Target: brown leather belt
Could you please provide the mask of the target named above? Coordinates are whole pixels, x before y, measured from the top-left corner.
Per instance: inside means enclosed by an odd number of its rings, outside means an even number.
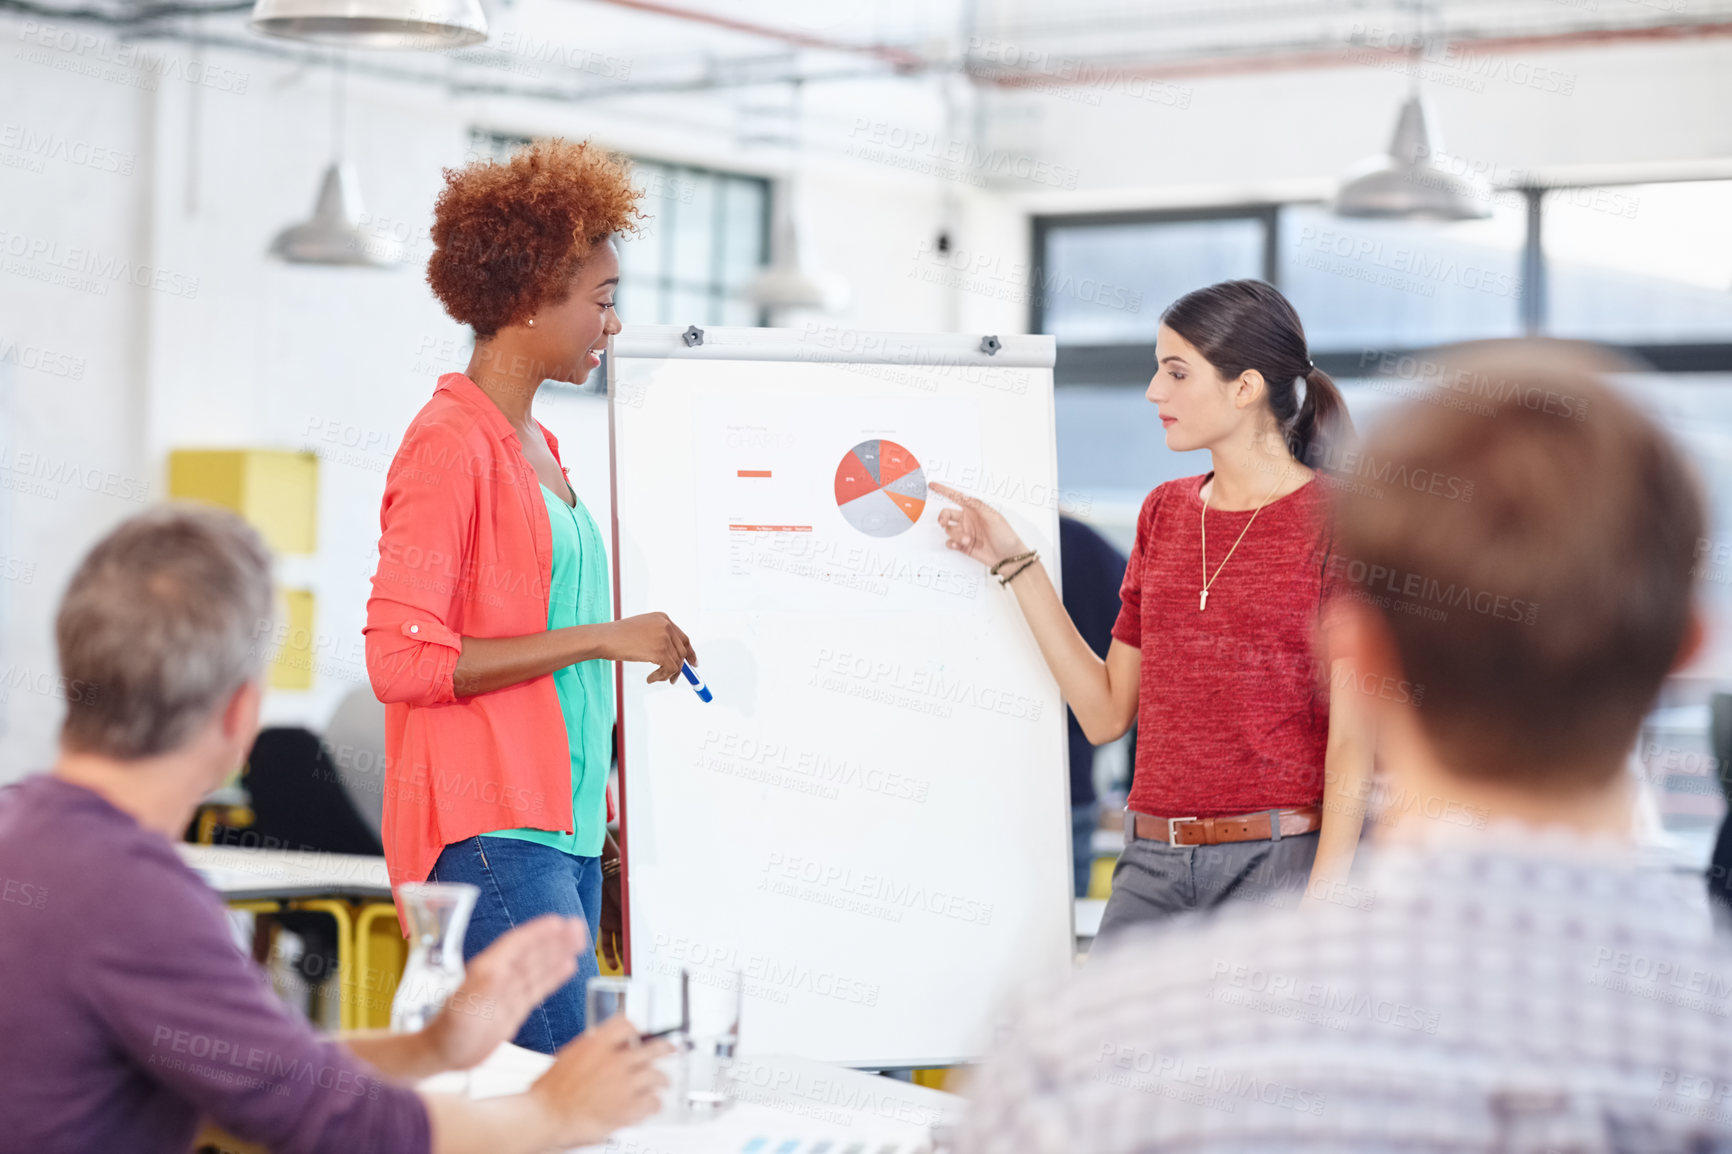
[[[1256,840],[1278,840],[1282,837],[1318,831],[1322,823],[1321,806],[1307,807],[1267,810],[1233,816],[1167,818],[1126,811],[1127,829],[1136,838],[1161,841],[1176,846],[1209,845]]]

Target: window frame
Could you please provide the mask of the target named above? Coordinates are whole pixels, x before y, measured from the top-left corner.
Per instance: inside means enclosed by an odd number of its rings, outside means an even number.
[[[718,192],[731,181],[760,185],[762,193],[758,215],[760,228],[756,260],[760,269],[768,266],[770,258],[773,198],[777,191],[774,179],[757,173],[736,171],[649,155],[627,154],[634,165],[652,166],[672,182],[691,177],[716,179]],[[700,293],[707,304],[724,302],[735,295],[718,279],[721,273],[721,219],[725,212],[725,196],[716,196],[707,266],[709,279],[700,284],[674,275],[672,268],[674,246],[665,237],[661,249],[660,268],[652,278],[646,278],[657,295],[685,292]],[[538,138],[518,132],[472,124],[469,129],[471,154],[499,157]],[[757,307],[755,319],[759,328],[768,323],[768,311]],[[669,217],[677,217],[680,206],[676,200],[670,202]],[[668,323],[712,323],[702,317]],[[486,140],[493,150],[483,154],[480,141]]]
[[[1264,227],[1262,279],[1279,288],[1280,214],[1284,208],[1327,204],[1322,200],[1296,200],[1237,202],[1214,206],[1087,213],[1036,214],[1030,217],[1033,284],[1044,283],[1048,234],[1056,228],[1180,223],[1232,219],[1260,221]],[[1518,261],[1523,276],[1515,302],[1519,327],[1529,336],[1546,336],[1546,260],[1543,245],[1546,192],[1642,184],[1693,183],[1689,180],[1633,180],[1520,186],[1513,188],[1525,201],[1525,231]],[[1143,343],[1059,346],[1055,368],[1055,387],[1084,383],[1095,385],[1118,378],[1140,387],[1154,360],[1153,339]],[[1732,372],[1732,342],[1671,342],[1612,344],[1607,346],[1641,361],[1659,373]],[[1312,361],[1336,378],[1364,377],[1364,349],[1325,348],[1312,351]],[[1028,331],[1046,332],[1046,303],[1040,293],[1029,294]],[[1420,353],[1426,346],[1375,349],[1396,357]],[[1704,176],[1696,179],[1721,180],[1725,176]]]
[[[716,178],[718,194],[732,181],[759,185],[762,191],[758,213],[760,229],[756,261],[759,269],[767,267],[770,260],[772,217],[771,208],[776,189],[774,181],[765,176],[646,156],[632,156],[633,163],[654,167],[666,173],[668,179],[676,181],[689,177]],[[723,302],[735,295],[718,279],[722,265],[722,242],[726,197],[719,195],[715,198],[711,226],[711,251],[708,258],[709,279],[701,284],[680,278],[673,273],[674,246],[666,236],[661,246],[661,267],[652,281],[657,293],[696,292],[704,296],[707,303]],[[768,322],[767,309],[756,308],[756,323],[760,328]],[[677,219],[682,205],[673,199],[668,210],[669,217]],[[671,323],[712,323],[703,318],[675,319]]]

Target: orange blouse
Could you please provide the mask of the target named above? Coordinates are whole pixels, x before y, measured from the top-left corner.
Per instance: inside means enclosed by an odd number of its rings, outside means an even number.
[[[460,699],[452,684],[463,636],[510,637],[546,631],[553,541],[539,481],[506,417],[464,373],[447,373],[409,427],[389,469],[381,510],[380,555],[364,628],[367,671],[377,698],[386,704],[386,762],[382,838],[391,882],[424,881],[444,846],[487,832],[514,828],[572,830],[571,753],[552,675]],[[557,439],[542,426],[549,449],[559,459]]]

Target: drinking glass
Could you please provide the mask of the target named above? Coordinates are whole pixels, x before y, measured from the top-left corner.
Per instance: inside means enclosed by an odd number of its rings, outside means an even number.
[[[624,1014],[641,1036],[667,1036],[676,1046],[675,1052],[658,1062],[657,1066],[669,1079],[669,1089],[653,1119],[677,1122],[683,1114],[685,1064],[683,1045],[683,1001],[678,983],[669,977],[650,974],[629,976],[599,976],[589,979],[586,988],[586,1030],[594,1028],[617,1014]]]
[[[589,979],[586,988],[586,1030],[591,1029],[619,1014],[624,1013],[641,1035],[656,1029],[657,1015],[677,1012],[677,1007],[658,1007],[658,984],[640,977],[600,975]]]
[[[706,969],[682,971],[681,988],[684,1005],[683,1048],[685,1060],[683,1081],[685,1112],[692,1117],[704,1117],[727,1107],[732,1100],[731,1073],[739,1038],[744,976],[737,970]]]
[[[480,891],[476,886],[465,883],[403,883],[395,889],[409,929],[410,952],[392,1004],[391,1029],[395,1032],[416,1032],[428,1026],[460,986],[464,977],[462,946],[468,922]]]

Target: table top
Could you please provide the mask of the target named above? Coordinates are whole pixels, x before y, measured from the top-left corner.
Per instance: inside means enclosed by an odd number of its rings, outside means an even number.
[[[388,899],[393,896],[383,856],[349,855],[310,851],[176,844],[183,861],[226,900],[282,900],[311,897],[363,897]]]
[[[1075,898],[1075,936],[1080,940],[1092,939],[1097,936],[1106,904],[1106,899]]]
[[[615,1133],[607,1145],[581,1148],[586,1152],[629,1150],[643,1154],[813,1154],[820,1149],[836,1154],[855,1148],[875,1154],[917,1154],[928,1149],[934,1126],[952,1127],[961,1119],[965,1101],[956,1095],[818,1061],[785,1055],[741,1056],[734,1064],[735,1102],[720,1114],[698,1121],[675,1118],[669,1112]],[[505,1043],[470,1074],[469,1094],[476,1099],[524,1091],[551,1064],[552,1058]],[[427,1090],[450,1088],[451,1074],[422,1082]]]

